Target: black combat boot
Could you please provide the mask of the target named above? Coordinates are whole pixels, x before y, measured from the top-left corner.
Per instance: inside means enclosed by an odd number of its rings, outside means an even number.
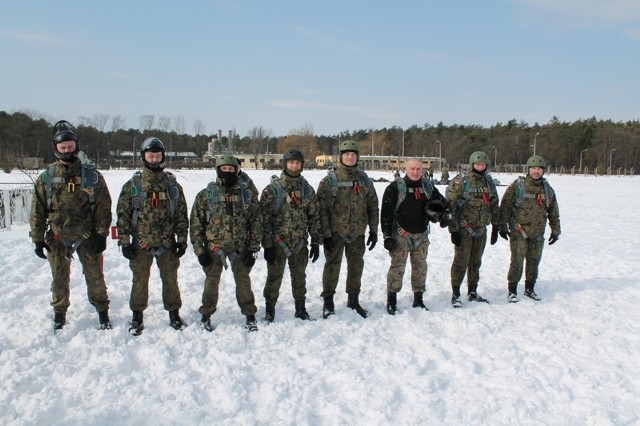
[[[108,330],[112,329],[112,325],[111,325],[108,313],[108,311],[103,311],[105,312],[100,312],[98,313],[99,317],[100,329],[103,330]]]
[[[182,320],[179,315],[179,310],[177,309],[169,312],[170,323],[171,327],[172,327],[177,330],[182,330],[185,326],[184,322]]]
[[[66,323],[66,313],[64,312],[54,312],[54,324],[53,329],[55,330],[53,331],[62,329]]]
[[[326,296],[328,297],[324,297],[323,312],[323,318],[326,319],[330,316],[335,314],[335,310],[334,305],[333,296]]]
[[[264,320],[268,322],[269,323],[273,322],[275,318],[275,310],[276,302],[271,302],[267,301],[266,303],[265,310],[265,315]]]
[[[397,307],[397,293],[393,292],[388,292],[387,295],[387,303],[386,307],[388,314],[393,315],[395,315],[398,310]]]
[[[508,302],[511,303],[517,303],[519,300],[517,296],[517,283],[508,283]]]
[[[525,288],[524,295],[536,301],[540,301],[542,299],[534,292],[535,283],[529,283],[525,282]]]
[[[415,292],[414,295],[414,300],[412,306],[412,307],[416,308],[420,308],[424,309],[428,311],[429,309],[424,305],[423,298],[423,292]]]
[[[143,321],[143,312],[141,311],[133,311],[133,315],[131,323],[129,330],[130,333],[135,336],[139,336],[142,332],[144,328]]]
[[[367,311],[360,305],[359,300],[359,294],[351,293],[353,294],[348,294],[348,298],[347,307],[352,309],[356,311],[358,314],[364,318],[368,318],[368,311]]]
[[[255,315],[247,315],[246,318],[246,323],[245,327],[249,332],[253,332],[258,331],[258,328]]]
[[[210,320],[211,315],[202,315],[201,322],[201,328],[209,332],[212,332],[214,328]]]
[[[312,320],[309,315],[306,309],[305,304],[305,300],[303,299],[301,300],[295,300],[295,318],[298,318],[304,320]]]

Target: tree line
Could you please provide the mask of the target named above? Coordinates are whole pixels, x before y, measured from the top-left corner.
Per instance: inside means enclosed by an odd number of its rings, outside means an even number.
[[[207,133],[200,119],[194,122],[193,134],[186,133],[183,116],[172,117],[148,115],[140,116],[140,129],[124,129],[124,120],[119,116],[97,115],[93,117],[80,117],[75,124],[81,140],[81,149],[92,159],[107,167],[111,164],[111,152],[138,150],[141,143],[147,136],[156,136],[163,141],[167,150],[175,152],[193,152],[200,156],[206,153],[209,142],[214,142],[214,153],[229,152],[250,154],[281,153],[292,147],[300,149],[307,159],[313,160],[317,155],[336,155],[340,141],[351,139],[359,142],[361,156],[371,155],[433,157],[442,157],[450,167],[467,163],[470,153],[479,150],[486,152],[493,165],[522,165],[534,152],[543,156],[551,166],[558,168],[586,167],[590,170],[607,170],[610,161],[613,169],[637,170],[640,163],[640,121],[617,122],[592,118],[563,123],[554,116],[547,124],[530,124],[514,119],[488,127],[457,124],[445,125],[441,122],[435,125],[427,123],[404,128],[397,126],[379,129],[346,130],[335,135],[315,135],[313,127],[309,125],[293,130],[287,135],[273,135],[263,127],[255,126],[245,135]],[[40,157],[49,162],[54,160],[51,144],[53,122],[28,111],[8,113],[0,110],[0,166],[4,169],[20,166],[23,158]]]

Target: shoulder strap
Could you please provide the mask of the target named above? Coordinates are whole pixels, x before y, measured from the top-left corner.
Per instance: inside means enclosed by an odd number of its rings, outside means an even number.
[[[272,175],[271,180],[270,178],[272,192],[275,198],[275,202],[272,207],[272,213],[275,214],[280,211],[284,203],[284,197],[285,197],[280,179],[277,175]]]
[[[98,173],[94,164],[92,163],[87,163],[82,165],[82,169],[81,173],[82,177],[81,183],[81,187],[88,195],[92,214],[95,214],[96,207],[96,203],[94,189],[98,181],[99,177]]]
[[[175,175],[170,172],[165,172],[165,183],[166,191],[168,196],[169,204],[169,210],[170,216],[173,222],[175,216],[176,206],[179,195],[179,189],[177,185],[177,181]]]
[[[132,184],[130,188],[130,192],[132,197],[132,204],[133,208],[132,217],[132,226],[134,230],[137,230],[137,224],[140,211],[142,207],[141,198],[142,189],[141,178],[141,172],[137,170],[134,174],[131,179]]]
[[[41,174],[43,182],[44,180],[46,197],[47,211],[51,211],[52,193],[52,183],[53,183],[56,164],[52,163],[48,167],[47,171]]]

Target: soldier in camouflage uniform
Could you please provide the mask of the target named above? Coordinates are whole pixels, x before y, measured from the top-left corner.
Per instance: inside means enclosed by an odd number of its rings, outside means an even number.
[[[295,301],[295,317],[304,320],[311,319],[305,307],[306,291],[306,269],[309,257],[314,262],[318,259],[321,230],[320,226],[319,209],[314,189],[301,174],[304,164],[303,154],[298,149],[290,149],[283,156],[283,171],[279,178],[274,176],[271,183],[263,190],[260,201],[263,220],[263,233],[262,244],[264,248],[264,257],[267,262],[268,273],[263,293],[266,304],[265,321],[273,322],[275,315],[275,309],[284,272],[285,264],[288,263],[291,277],[292,294]],[[311,234],[311,251],[307,247],[307,240]]]
[[[359,304],[359,295],[361,288],[361,278],[364,266],[365,241],[364,236],[367,226],[369,227],[369,235],[366,243],[371,251],[378,241],[377,230],[379,219],[379,209],[378,198],[373,184],[364,171],[358,169],[359,147],[355,141],[347,140],[340,143],[340,160],[337,169],[329,171],[329,175],[321,180],[317,192],[320,208],[320,218],[322,227],[324,251],[326,260],[323,273],[323,290],[322,295],[324,299],[323,314],[324,319],[335,313],[333,300],[339,277],[343,253],[347,260],[347,270],[346,291],[348,295],[347,306],[366,319],[368,312]]]
[[[407,257],[410,257],[412,270],[411,275],[411,285],[414,296],[413,307],[428,310],[423,301],[427,270],[427,258],[429,243],[429,221],[438,222],[445,228],[450,220],[446,201],[429,179],[423,176],[422,162],[415,157],[405,163],[405,178],[399,178],[387,186],[383,196],[380,221],[384,239],[384,246],[389,252],[391,262],[387,277],[387,312],[393,316],[397,311],[397,294],[401,289],[406,266]]]
[[[489,302],[477,293],[481,263],[487,239],[486,227],[492,223],[492,230],[490,240],[491,245],[495,244],[498,236],[499,212],[499,197],[492,178],[488,172],[489,157],[482,150],[472,153],[469,160],[470,170],[459,174],[450,183],[446,192],[447,199],[452,209],[452,220],[449,228],[451,235],[451,241],[455,247],[455,253],[451,268],[451,280],[452,294],[451,303],[454,308],[461,307],[460,289],[465,276],[467,274],[467,301],[484,302]]]
[[[139,335],[143,329],[143,313],[148,304],[150,268],[155,258],[159,270],[162,283],[162,296],[164,307],[169,313],[170,326],[179,331],[185,326],[178,313],[182,305],[177,276],[180,260],[187,248],[188,226],[188,218],[187,207],[182,187],[177,183],[174,175],[164,171],[165,163],[165,145],[157,138],[151,137],[144,140],[139,150],[144,168],[123,185],[117,205],[119,243],[122,247],[122,254],[128,261],[133,275],[131,292],[129,305],[133,313],[130,331],[135,335]]]
[[[540,155],[534,155],[527,160],[528,173],[526,177],[520,177],[509,186],[504,194],[500,208],[501,221],[500,236],[506,239],[510,238],[511,260],[507,278],[508,282],[508,301],[512,303],[518,302],[517,287],[523,272],[523,264],[526,260],[525,288],[524,295],[536,301],[540,300],[534,289],[538,274],[538,266],[543,252],[545,227],[548,219],[551,232],[548,242],[550,246],[558,241],[561,231],[558,203],[554,191],[543,176],[546,166],[545,160]]]
[[[83,165],[78,156],[79,152],[79,139],[74,126],[63,120],[54,124],[53,139],[53,147],[57,161],[38,177],[35,183],[35,191],[32,202],[30,225],[30,235],[35,246],[35,252],[38,257],[48,259],[53,278],[51,286],[52,300],[51,304],[54,310],[54,330],[62,329],[66,322],[66,312],[70,304],[70,266],[73,253],[77,253],[80,260],[87,287],[88,299],[98,312],[101,329],[112,329],[108,315],[109,301],[102,268],[103,257],[102,253],[106,248],[106,240],[111,222],[111,198],[103,176],[91,165]],[[48,251],[48,257],[43,251]]]
[[[257,331],[257,325],[255,315],[257,311],[249,274],[255,262],[255,255],[259,250],[262,237],[262,218],[257,193],[252,192],[246,182],[239,179],[238,172],[239,168],[236,158],[226,153],[216,158],[216,167],[217,179],[197,194],[191,211],[190,226],[190,238],[195,253],[206,275],[202,297],[202,304],[198,311],[202,314],[201,325],[207,331],[214,330],[210,320],[217,307],[220,278],[223,269],[231,265],[236,286],[236,298],[242,314],[246,316],[246,328],[250,331]]]

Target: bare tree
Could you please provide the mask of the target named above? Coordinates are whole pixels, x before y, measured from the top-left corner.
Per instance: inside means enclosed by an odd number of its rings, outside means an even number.
[[[144,115],[140,116],[140,126],[143,131],[150,131],[153,127],[155,119],[155,115],[151,114],[147,115]]]
[[[194,132],[196,136],[199,135],[204,134],[206,130],[204,124],[201,119],[199,119],[199,118],[195,120],[193,126]]]
[[[124,129],[126,121],[121,115],[116,115],[112,117],[111,130],[113,132]]]
[[[91,119],[91,123],[93,127],[101,132],[104,132],[104,130],[109,119],[110,115],[108,114],[95,114],[92,120]]]
[[[267,148],[265,144],[265,140],[269,140],[270,132],[260,126],[255,126],[248,131],[248,136],[251,140],[249,150],[255,155],[264,151],[267,154]]]
[[[184,133],[185,125],[185,119],[183,115],[176,115],[173,119],[174,126],[174,130],[176,134],[180,135]]]
[[[159,116],[158,121],[158,127],[163,133],[167,133],[168,132],[171,125],[172,118],[169,116]]]
[[[92,120],[90,117],[84,116],[80,115],[82,116],[78,116],[78,121],[76,124],[76,126],[84,126],[86,127],[91,126],[92,122]]]

